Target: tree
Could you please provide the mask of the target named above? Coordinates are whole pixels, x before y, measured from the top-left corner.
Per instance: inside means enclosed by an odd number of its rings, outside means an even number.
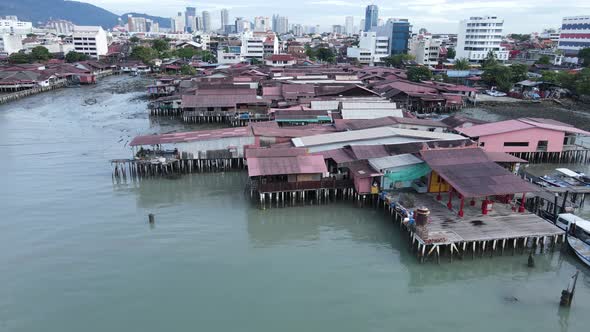
[[[20,64],[27,63],[31,62],[31,57],[28,55],[24,53],[18,52],[19,53],[14,53],[9,56],[9,62],[15,64]]]
[[[469,70],[470,68],[469,60],[465,58],[460,58],[462,59],[456,59],[454,63],[454,69],[457,70]]]
[[[88,56],[82,53],[79,53],[75,51],[71,51],[67,53],[65,57],[66,62],[71,63],[82,61],[84,61],[88,59]]]
[[[414,66],[416,67],[412,67],[407,70],[407,76],[409,80],[414,82],[427,81],[432,79],[432,73],[427,67],[423,66]]]
[[[258,65],[262,63],[261,60],[260,60],[256,58],[251,58],[250,60],[250,64],[253,65]]]
[[[211,62],[215,61],[215,57],[212,52],[208,51],[201,51],[197,54],[201,59],[201,61],[207,62]]]
[[[129,38],[129,42],[133,43],[134,44],[138,43],[140,40],[137,36],[133,36]]]
[[[545,55],[542,55],[536,62],[536,64],[546,65],[550,65],[551,64],[551,60],[549,56]]]
[[[395,67],[400,67],[403,65],[404,61],[414,60],[413,56],[409,54],[395,54],[397,55],[393,55],[386,57],[382,58],[382,60],[385,64],[386,66]]]
[[[181,74],[186,75],[195,75],[196,73],[196,69],[189,65],[185,64],[183,65],[182,65],[180,70]]]
[[[176,55],[181,58],[186,59],[191,59],[193,56],[197,54],[197,51],[192,48],[188,47],[184,47],[186,48],[181,48],[176,50]]]
[[[332,63],[334,63],[336,58],[334,53],[331,48],[325,47],[319,47],[315,52],[318,60],[325,62]]]
[[[153,49],[149,47],[141,46],[135,46],[132,50],[130,57],[139,60],[141,60],[144,64],[148,64],[154,59],[158,56],[157,52]]]
[[[454,59],[456,55],[456,53],[455,49],[451,48],[448,48],[447,53],[447,59]]]
[[[516,83],[527,79],[528,77],[527,72],[528,74],[528,66],[523,64],[514,64],[510,66],[511,74],[511,81],[512,83]]]
[[[482,76],[483,81],[491,86],[495,86],[499,91],[507,92],[511,89],[512,85],[512,81],[513,75],[512,71],[510,67],[499,65],[494,66],[486,67]]]
[[[151,41],[151,47],[160,53],[161,53],[169,49],[169,43],[164,39],[156,39]]]
[[[583,48],[578,51],[578,57],[581,61],[583,66],[588,67],[590,67],[590,48]]]
[[[511,34],[510,37],[515,40],[521,42],[529,41],[531,36],[530,34]]]
[[[52,56],[48,49],[42,46],[35,46],[31,51],[31,58],[35,61],[45,61],[49,60]]]
[[[576,93],[580,95],[590,95],[590,68],[584,68],[583,70],[576,74],[575,89]]]
[[[496,56],[494,52],[490,50],[485,58],[482,63],[482,68],[491,67],[498,65],[498,60],[497,62]]]
[[[314,51],[309,45],[305,45],[305,53],[307,57],[311,60],[315,60],[316,59],[316,55]]]

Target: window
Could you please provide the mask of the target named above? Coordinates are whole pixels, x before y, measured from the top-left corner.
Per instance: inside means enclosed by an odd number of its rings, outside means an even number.
[[[504,142],[504,147],[527,147],[529,146],[529,142]]]
[[[479,145],[479,147],[485,147],[485,142],[480,142]]]
[[[547,151],[548,143],[548,141],[544,140],[540,141],[539,140],[537,147],[537,151]]]

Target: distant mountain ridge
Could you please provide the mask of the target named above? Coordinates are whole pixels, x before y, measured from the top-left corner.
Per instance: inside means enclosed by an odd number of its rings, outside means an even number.
[[[45,22],[51,19],[63,19],[68,20],[78,25],[99,25],[106,29],[109,29],[118,24],[118,19],[120,16],[125,24],[127,19],[127,13],[121,16],[99,7],[91,4],[76,1],[56,0],[0,0],[0,16],[17,15],[21,21],[31,21],[35,25]],[[133,16],[149,18],[159,23],[160,27],[165,28],[170,27],[170,19],[156,16],[152,16],[145,14],[131,13]]]

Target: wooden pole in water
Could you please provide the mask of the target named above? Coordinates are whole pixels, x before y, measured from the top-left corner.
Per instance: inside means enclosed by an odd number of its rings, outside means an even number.
[[[566,307],[570,307],[572,302],[575,291],[577,281],[579,273],[579,270],[577,270],[573,277],[572,275],[573,281],[572,290],[569,290],[569,286],[568,285],[568,289],[563,290],[561,295],[560,304],[562,306]]]
[[[154,214],[149,213],[151,214],[148,215],[149,223],[150,225],[154,225],[155,223],[155,218]]]

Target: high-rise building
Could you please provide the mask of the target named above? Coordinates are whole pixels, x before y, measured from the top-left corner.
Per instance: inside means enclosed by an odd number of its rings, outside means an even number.
[[[559,36],[558,47],[559,50],[563,51],[565,57],[564,60],[570,63],[577,63],[579,60],[577,55],[580,49],[586,48],[590,48],[590,16],[575,16],[571,17],[564,17],[562,21],[561,32]]]
[[[411,27],[410,22],[406,19],[388,19],[388,21],[382,26],[374,28],[377,32],[378,37],[385,36],[389,38],[389,52],[391,55],[408,53],[409,47],[409,42],[411,35]]]
[[[183,13],[182,12],[178,12],[177,16],[172,18],[171,19],[171,30],[174,32],[184,32],[185,30],[185,17]]]
[[[185,14],[185,27],[190,28],[194,27],[194,22],[193,24],[194,19],[197,15],[196,8],[194,7],[186,7]]]
[[[344,32],[344,27],[341,25],[333,25],[332,28],[332,33],[335,34],[343,34]]]
[[[242,17],[236,17],[235,19],[236,33],[241,33],[248,29],[250,25],[249,22]]]
[[[201,16],[196,16],[194,20],[195,27],[195,31],[203,31],[203,20]]]
[[[269,17],[257,16],[259,17],[255,17],[254,28],[255,31],[266,31],[271,30],[271,22]]]
[[[289,27],[288,18],[284,16],[278,16],[276,19],[276,26],[274,31],[279,34],[284,34],[288,32],[289,31]],[[274,22],[274,16],[273,18],[273,24]]]
[[[220,15],[221,25],[221,30],[225,30],[225,28],[229,23],[229,11],[226,9],[221,9]]]
[[[459,30],[457,38],[457,46],[455,59],[460,59],[465,58],[472,62],[481,62],[486,59],[489,53],[492,51],[497,59],[503,61],[508,60],[509,53],[505,48],[501,46],[503,26],[504,20],[494,16],[486,16],[482,17],[472,17],[466,20],[459,21]]]
[[[210,13],[207,11],[203,11],[202,13],[203,31],[206,32],[210,32],[211,30],[211,22]]]
[[[355,33],[354,28],[354,17],[352,16],[347,16],[345,19],[345,33],[349,35],[351,35]]]
[[[128,15],[128,24],[127,22],[129,32],[147,32],[147,25],[146,18],[142,17],[133,17],[132,15]]]
[[[303,36],[304,32],[303,27],[301,24],[294,24],[292,28],[293,34],[298,37],[299,37]]]
[[[378,36],[376,32],[362,32],[359,37],[359,46],[347,47],[347,57],[351,58],[355,58],[362,64],[374,65],[383,62],[382,58],[389,56],[389,37],[385,36]]]
[[[366,8],[365,16],[365,20],[364,31],[370,31],[378,26],[378,7],[375,5],[368,5]]]
[[[279,15],[277,14],[273,14],[272,18],[271,27],[272,31],[277,32],[278,32],[278,23]]]

